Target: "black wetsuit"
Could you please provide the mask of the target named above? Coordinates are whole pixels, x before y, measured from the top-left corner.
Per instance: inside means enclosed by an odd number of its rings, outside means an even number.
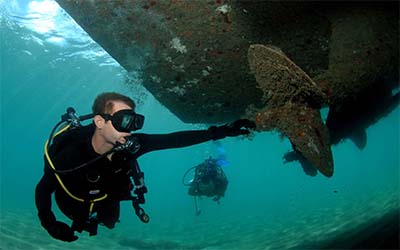
[[[51,208],[51,196],[54,191],[56,201],[61,211],[73,221],[73,229],[77,231],[90,230],[86,229],[89,214],[90,200],[102,198],[107,193],[106,198],[94,203],[92,214],[97,213],[96,221],[112,229],[119,218],[120,209],[119,205],[120,201],[130,199],[132,187],[132,171],[137,163],[137,158],[146,153],[157,150],[184,147],[208,141],[212,139],[220,139],[210,130],[185,131],[159,135],[138,133],[132,135],[137,138],[140,145],[139,150],[133,154],[126,152],[115,152],[110,160],[105,156],[85,167],[67,174],[58,174],[66,189],[75,197],[85,200],[84,202],[76,200],[68,194],[57,179],[47,160],[45,159],[44,174],[36,188],[35,198],[38,211],[38,215],[43,227],[47,227],[56,220]],[[74,168],[99,156],[92,147],[91,140],[95,129],[93,124],[79,128],[72,129],[55,137],[49,151],[50,158],[57,170],[66,170]]]

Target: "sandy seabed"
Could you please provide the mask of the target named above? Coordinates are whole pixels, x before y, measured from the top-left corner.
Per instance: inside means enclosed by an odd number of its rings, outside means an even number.
[[[312,239],[325,240],[357,227],[386,213],[399,209],[399,200],[395,194],[387,194],[371,200],[367,203],[349,204],[343,204],[343,206],[330,209],[325,208],[317,213],[310,214],[305,211],[289,216],[296,219],[285,222],[279,221],[273,221],[250,215],[246,218],[228,219],[224,218],[219,221],[193,223],[180,220],[166,223],[157,223],[163,226],[133,228],[126,224],[111,231],[99,226],[99,235],[95,237],[89,237],[87,233],[78,234],[79,239],[72,243],[65,243],[52,239],[41,226],[36,216],[36,211],[15,211],[5,210],[1,211],[0,228],[0,250],[25,249],[35,250],[44,249],[124,249],[136,249],[140,250],[161,249],[285,249],[297,247]]]

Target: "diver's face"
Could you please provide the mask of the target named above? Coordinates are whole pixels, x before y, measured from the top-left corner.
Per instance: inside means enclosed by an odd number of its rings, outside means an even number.
[[[111,120],[107,120],[109,121],[105,121],[105,123],[102,129],[103,129],[103,134],[106,141],[111,144],[115,145],[116,142],[122,143],[122,144],[126,142],[126,140],[124,137],[131,135],[127,132],[120,132],[113,127]],[[127,109],[132,110],[132,108],[123,102],[119,101],[113,101],[113,109],[110,115],[112,115],[117,112],[121,110],[125,110]]]

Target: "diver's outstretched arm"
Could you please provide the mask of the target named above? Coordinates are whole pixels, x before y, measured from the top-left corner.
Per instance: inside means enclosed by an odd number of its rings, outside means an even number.
[[[222,139],[226,137],[232,137],[242,135],[247,135],[250,133],[249,129],[255,129],[255,123],[249,120],[245,119],[239,119],[230,124],[226,124],[221,126],[212,126],[206,130],[200,130],[186,131],[176,132],[168,134],[135,134],[131,136],[137,136],[140,142],[141,148],[138,153],[140,155],[150,151],[166,149],[186,147],[205,142],[211,140],[217,140]]]

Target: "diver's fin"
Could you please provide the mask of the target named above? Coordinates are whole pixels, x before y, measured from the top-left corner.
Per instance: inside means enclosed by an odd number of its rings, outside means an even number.
[[[356,146],[360,149],[364,149],[367,143],[367,135],[365,130],[363,129],[359,129],[359,130],[352,132],[350,136],[349,136],[350,138]]]
[[[311,78],[285,55],[282,51],[275,47],[260,45],[251,45],[248,51],[248,57],[250,68],[253,73],[260,88],[264,93],[264,98],[267,104],[266,108],[250,110],[248,114],[254,116],[257,126],[257,130],[272,130],[276,129],[289,138],[295,150],[300,153],[316,168],[323,174],[328,177],[333,176],[333,159],[329,141],[329,133],[320,116],[319,109],[326,100],[325,95]]]

